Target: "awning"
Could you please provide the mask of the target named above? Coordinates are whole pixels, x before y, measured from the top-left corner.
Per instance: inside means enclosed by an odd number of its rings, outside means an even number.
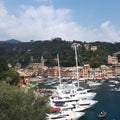
[[[54,102],[56,106],[60,106],[66,103],[63,101],[54,101]]]
[[[59,108],[53,108],[52,107],[51,112],[60,112],[61,109]]]

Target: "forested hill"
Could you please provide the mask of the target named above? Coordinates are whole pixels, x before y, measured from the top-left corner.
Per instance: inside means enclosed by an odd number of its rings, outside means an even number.
[[[0,42],[0,56],[3,57],[7,58],[8,62],[12,64],[13,65],[15,65],[17,62],[22,63],[23,66],[25,66],[31,62],[41,62],[41,56],[43,56],[45,60],[45,65],[48,66],[53,66],[57,65],[56,58],[57,54],[61,55],[60,56],[60,65],[63,66],[74,66],[75,64],[74,49],[71,47],[74,42],[80,44],[80,46],[78,49],[78,57],[79,65],[85,64],[88,63],[93,67],[97,67],[102,64],[107,64],[107,55],[111,55],[116,52],[120,51],[120,43],[115,43],[99,42],[95,42],[89,43],[89,48],[92,46],[97,46],[97,50],[95,51],[90,50],[85,48],[86,43],[88,46],[88,43],[79,41],[67,41],[63,40],[60,38],[55,38],[55,39],[43,41],[36,41],[24,42],[20,42],[14,43],[13,41],[11,42]],[[120,55],[117,56],[120,58]]]

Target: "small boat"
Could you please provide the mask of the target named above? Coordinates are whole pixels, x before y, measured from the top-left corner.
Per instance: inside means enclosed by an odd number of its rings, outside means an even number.
[[[88,81],[87,83],[89,86],[90,87],[94,87],[101,86],[103,84],[99,82]]]
[[[115,88],[111,89],[111,91],[118,92],[120,92],[120,86],[119,88]]]
[[[99,118],[104,118],[107,114],[107,113],[103,111],[99,113],[101,114],[98,115]]]
[[[115,85],[113,84],[108,85],[111,87],[115,87]]]

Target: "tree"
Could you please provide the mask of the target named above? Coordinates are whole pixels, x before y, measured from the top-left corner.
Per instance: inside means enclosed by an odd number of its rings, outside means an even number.
[[[19,82],[20,77],[18,73],[15,71],[11,69],[9,69],[7,61],[5,58],[0,58],[0,80],[5,80],[6,82],[11,84],[12,85],[17,85]]]
[[[7,60],[6,59],[1,57],[0,60],[0,73],[2,73],[10,69],[8,67]]]
[[[49,109],[46,102],[44,98],[40,97],[38,97],[36,98],[32,90],[29,90],[28,93],[25,93],[23,89],[20,89],[15,86],[12,86],[8,84],[7,85],[5,81],[1,81],[3,82],[0,82],[0,120],[45,120],[46,112],[49,112]]]
[[[12,70],[9,70],[4,73],[4,77],[3,77],[6,82],[12,85],[18,85],[18,84],[20,80],[20,76],[16,71]]]

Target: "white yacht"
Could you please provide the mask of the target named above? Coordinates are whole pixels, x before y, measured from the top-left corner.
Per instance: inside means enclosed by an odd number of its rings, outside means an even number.
[[[76,120],[83,116],[85,113],[83,112],[76,112],[72,111],[68,110],[70,111],[66,110],[68,111],[63,111],[55,113],[47,114],[47,118],[46,116],[47,120],[56,120],[54,119],[59,120],[69,120],[73,119]]]
[[[82,105],[80,105],[79,103],[76,102],[76,101],[71,101],[71,102],[55,102],[55,103],[53,102],[48,103],[50,104],[51,107],[55,108],[55,107],[59,107],[61,110],[71,110],[75,112],[80,112],[83,111],[91,107],[92,106],[92,103],[90,103],[89,101],[87,103],[86,102],[84,104],[82,103]],[[57,103],[57,104],[56,104]]]
[[[89,81],[86,83],[90,86],[88,87],[94,87],[101,86],[103,84],[99,82]]]
[[[96,95],[97,94],[93,92],[89,92],[88,89],[79,89],[75,86],[76,85],[72,83],[70,84],[61,84],[57,86],[56,93],[57,94],[61,97],[71,97],[72,98],[73,97],[77,99],[93,99]]]
[[[79,111],[83,111],[94,106],[98,101],[94,100],[82,99],[76,99],[78,100],[74,99],[74,96],[71,100],[71,98],[62,98],[60,99],[57,97],[52,98],[54,97],[50,98],[50,103],[49,101],[50,106],[54,107],[58,107],[63,110],[67,109],[65,110],[71,110],[76,112]]]
[[[69,114],[70,115],[65,117],[66,119],[67,120],[77,120],[83,116],[84,116],[85,113],[83,112],[78,112],[70,111]]]
[[[75,107],[70,110],[77,112],[81,112],[84,111],[90,107],[88,106],[82,106],[78,103],[79,104],[75,104]]]
[[[80,106],[88,107],[88,108],[92,107],[97,103],[99,102],[95,100],[86,100],[82,99],[77,102]]]
[[[118,92],[120,92],[120,87],[118,88],[114,87],[116,88],[111,89],[111,91]]]
[[[65,102],[54,102],[50,101],[50,103],[49,103],[51,107],[56,108],[54,107],[58,107],[62,110],[75,108],[74,107],[74,105],[73,104],[69,104]]]
[[[92,92],[88,92],[88,89],[80,89],[79,82],[78,80],[78,87],[76,87],[74,83],[69,84],[67,83],[68,84],[61,83],[61,78],[59,62],[59,57],[57,54],[58,61],[59,79],[59,83],[60,83],[57,87],[53,94],[52,95],[49,99],[49,103],[51,107],[58,107],[58,103],[63,103],[63,106],[60,106],[59,104],[60,112],[53,113],[49,114],[47,114],[47,120],[54,120],[52,119],[61,120],[76,120],[83,116],[86,113],[84,112],[80,112],[83,111],[91,107],[97,103],[99,101],[92,100],[96,95],[96,93]],[[77,69],[77,74],[78,72],[78,65],[76,65]],[[77,62],[77,56],[76,58],[76,64]],[[77,75],[77,81],[78,79],[78,73]]]

